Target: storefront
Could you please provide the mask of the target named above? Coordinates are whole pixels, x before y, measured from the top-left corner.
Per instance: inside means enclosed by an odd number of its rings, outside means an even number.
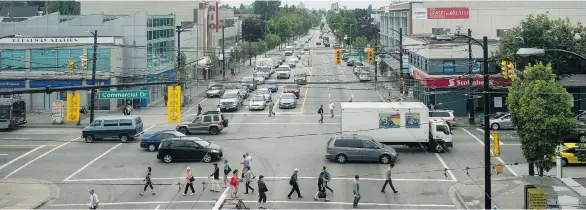
[[[475,111],[482,111],[482,89],[484,85],[484,78],[479,76],[472,78],[472,85],[469,85],[469,77],[461,77],[433,75],[428,74],[415,67],[411,67],[411,75],[417,82],[409,89],[413,92],[413,96],[429,106],[433,105],[437,109],[446,109],[453,110],[455,116],[467,116],[467,101],[470,94],[473,98],[474,104],[473,106]],[[507,87],[511,85],[510,81],[504,79],[499,75],[491,75],[489,79],[489,85],[491,89],[490,100],[490,112],[502,112],[507,111],[506,105]]]
[[[165,92],[166,93],[168,85],[164,84],[162,85],[153,85],[142,88],[145,90],[150,90],[150,99],[146,100],[141,100],[141,106],[145,108],[148,104],[164,97]],[[172,69],[155,75],[148,75],[147,78],[147,82],[167,82],[165,81],[171,82],[176,81],[176,69]]]

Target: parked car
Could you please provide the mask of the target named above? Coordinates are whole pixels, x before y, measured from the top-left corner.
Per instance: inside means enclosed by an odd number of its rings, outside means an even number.
[[[267,100],[265,96],[261,94],[257,95],[255,95],[250,101],[249,99],[249,104],[248,106],[249,110],[263,110],[266,108],[267,104]]]
[[[297,104],[297,97],[295,94],[291,93],[285,93],[280,97],[279,102],[279,108],[283,109],[288,108],[296,108]]]
[[[501,116],[500,116],[497,118],[491,118],[489,119],[490,127],[492,130],[507,129],[514,129],[510,114],[506,114]]]
[[[222,85],[211,85],[206,92],[206,96],[209,98],[214,97],[221,97],[223,95],[224,91],[224,86]]]
[[[293,93],[296,97],[297,98],[301,97],[300,96],[300,86],[298,85],[286,85],[284,89],[284,93]]]
[[[185,137],[186,135],[182,133],[175,130],[163,130],[152,134],[143,136],[144,137],[139,138],[140,140],[140,147],[148,150],[149,151],[153,152],[157,150],[161,142],[162,141],[168,139],[176,138]]]
[[[218,145],[202,139],[197,137],[184,137],[182,138],[178,138],[163,140],[161,144],[157,155],[157,159],[161,160],[166,163],[169,163],[175,160],[200,160],[204,162],[208,163],[212,161],[221,159],[223,156],[223,152],[222,148]]]
[[[230,91],[226,91],[222,97],[219,102],[220,110],[223,111],[238,111],[243,104],[243,102],[244,96],[240,94],[240,90],[228,90]]]
[[[450,128],[457,125],[457,122],[452,110],[430,110],[429,115],[429,119],[442,120],[446,122]]]
[[[582,161],[578,158],[577,154],[580,150],[584,151],[584,149],[579,148],[576,143],[564,143],[564,147],[562,148],[561,155],[562,158],[561,163],[562,166],[565,166],[569,164],[582,164],[586,163],[586,162]],[[552,160],[555,164],[556,161],[556,155],[552,156]]]
[[[105,116],[96,118],[93,122],[82,130],[82,138],[88,143],[94,142],[95,140],[108,139],[118,139],[122,142],[126,142],[135,138],[143,134],[143,125],[142,120],[140,116],[128,115],[117,115],[115,116]]]
[[[350,161],[365,161],[379,162],[383,164],[388,164],[396,161],[398,157],[398,154],[394,148],[390,146],[382,144],[369,136],[353,134],[337,134],[329,139],[327,146],[326,159],[335,161],[341,164]]]
[[[176,127],[176,130],[184,134],[199,133],[208,133],[212,135],[216,135],[220,133],[226,126],[224,122],[227,122],[227,119],[223,119],[223,115],[216,113],[205,113],[195,117],[193,120],[179,123]]]

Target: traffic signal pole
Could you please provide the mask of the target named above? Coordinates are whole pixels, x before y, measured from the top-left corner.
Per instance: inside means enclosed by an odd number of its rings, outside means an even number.
[[[469,116],[469,123],[472,125],[476,124],[475,123],[474,119],[475,117],[474,108],[474,104],[472,92],[473,88],[474,88],[473,83],[472,71],[473,69],[473,63],[472,65],[473,59],[472,50],[471,29],[468,29],[468,48],[469,70],[468,77],[469,75],[468,93],[468,97],[467,104]]]
[[[96,78],[96,70],[97,50],[97,43],[98,33],[96,29],[92,34],[93,34],[94,38],[93,48],[92,65],[92,78],[93,86],[97,85]],[[90,118],[89,123],[93,123],[95,114],[94,112],[95,108],[96,92],[96,88],[92,88],[91,90],[90,109]]]

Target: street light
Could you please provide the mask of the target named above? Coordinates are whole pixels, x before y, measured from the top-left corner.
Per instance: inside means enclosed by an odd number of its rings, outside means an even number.
[[[459,37],[463,37],[467,38],[481,46],[483,49],[483,69],[484,89],[483,93],[484,97],[484,157],[485,187],[484,191],[485,197],[485,209],[491,209],[491,170],[491,157],[490,144],[491,146],[490,137],[489,117],[490,101],[489,85],[488,58],[488,41],[487,36],[483,36],[483,41],[482,43],[468,35],[457,34],[455,35]]]

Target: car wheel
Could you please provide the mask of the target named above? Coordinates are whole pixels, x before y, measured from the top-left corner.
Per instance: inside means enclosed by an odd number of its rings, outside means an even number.
[[[124,143],[128,141],[129,139],[128,135],[126,134],[121,134],[119,137],[120,140],[122,140],[120,141]]]
[[[340,154],[336,156],[336,161],[340,164],[342,164],[346,162],[347,161],[347,157],[343,154]]]
[[[579,139],[581,143],[586,143],[586,135],[584,134],[580,134]]]
[[[202,161],[207,163],[211,162],[212,158],[209,154],[205,154],[202,160]]]
[[[568,160],[566,158],[562,158],[561,161],[561,165],[562,167],[567,165],[568,164]]]
[[[172,158],[171,155],[166,155],[163,157],[163,161],[166,163],[168,163],[172,162]]]
[[[189,132],[187,128],[185,127],[180,127],[178,130],[179,132],[187,135]]]
[[[495,123],[491,124],[491,129],[494,130],[499,130],[500,129],[500,125],[498,123]]]
[[[157,150],[157,146],[153,144],[150,144],[148,147],[148,151],[153,152]]]
[[[379,159],[380,163],[385,164],[389,164],[391,161],[391,157],[388,155],[382,155]]]
[[[439,144],[435,144],[434,147],[435,148],[433,148],[436,153],[441,153],[445,151],[443,146]]]
[[[219,129],[216,127],[210,127],[209,132],[211,135],[217,135],[219,133]]]
[[[93,135],[87,135],[85,138],[85,142],[87,143],[91,143],[95,140]]]

